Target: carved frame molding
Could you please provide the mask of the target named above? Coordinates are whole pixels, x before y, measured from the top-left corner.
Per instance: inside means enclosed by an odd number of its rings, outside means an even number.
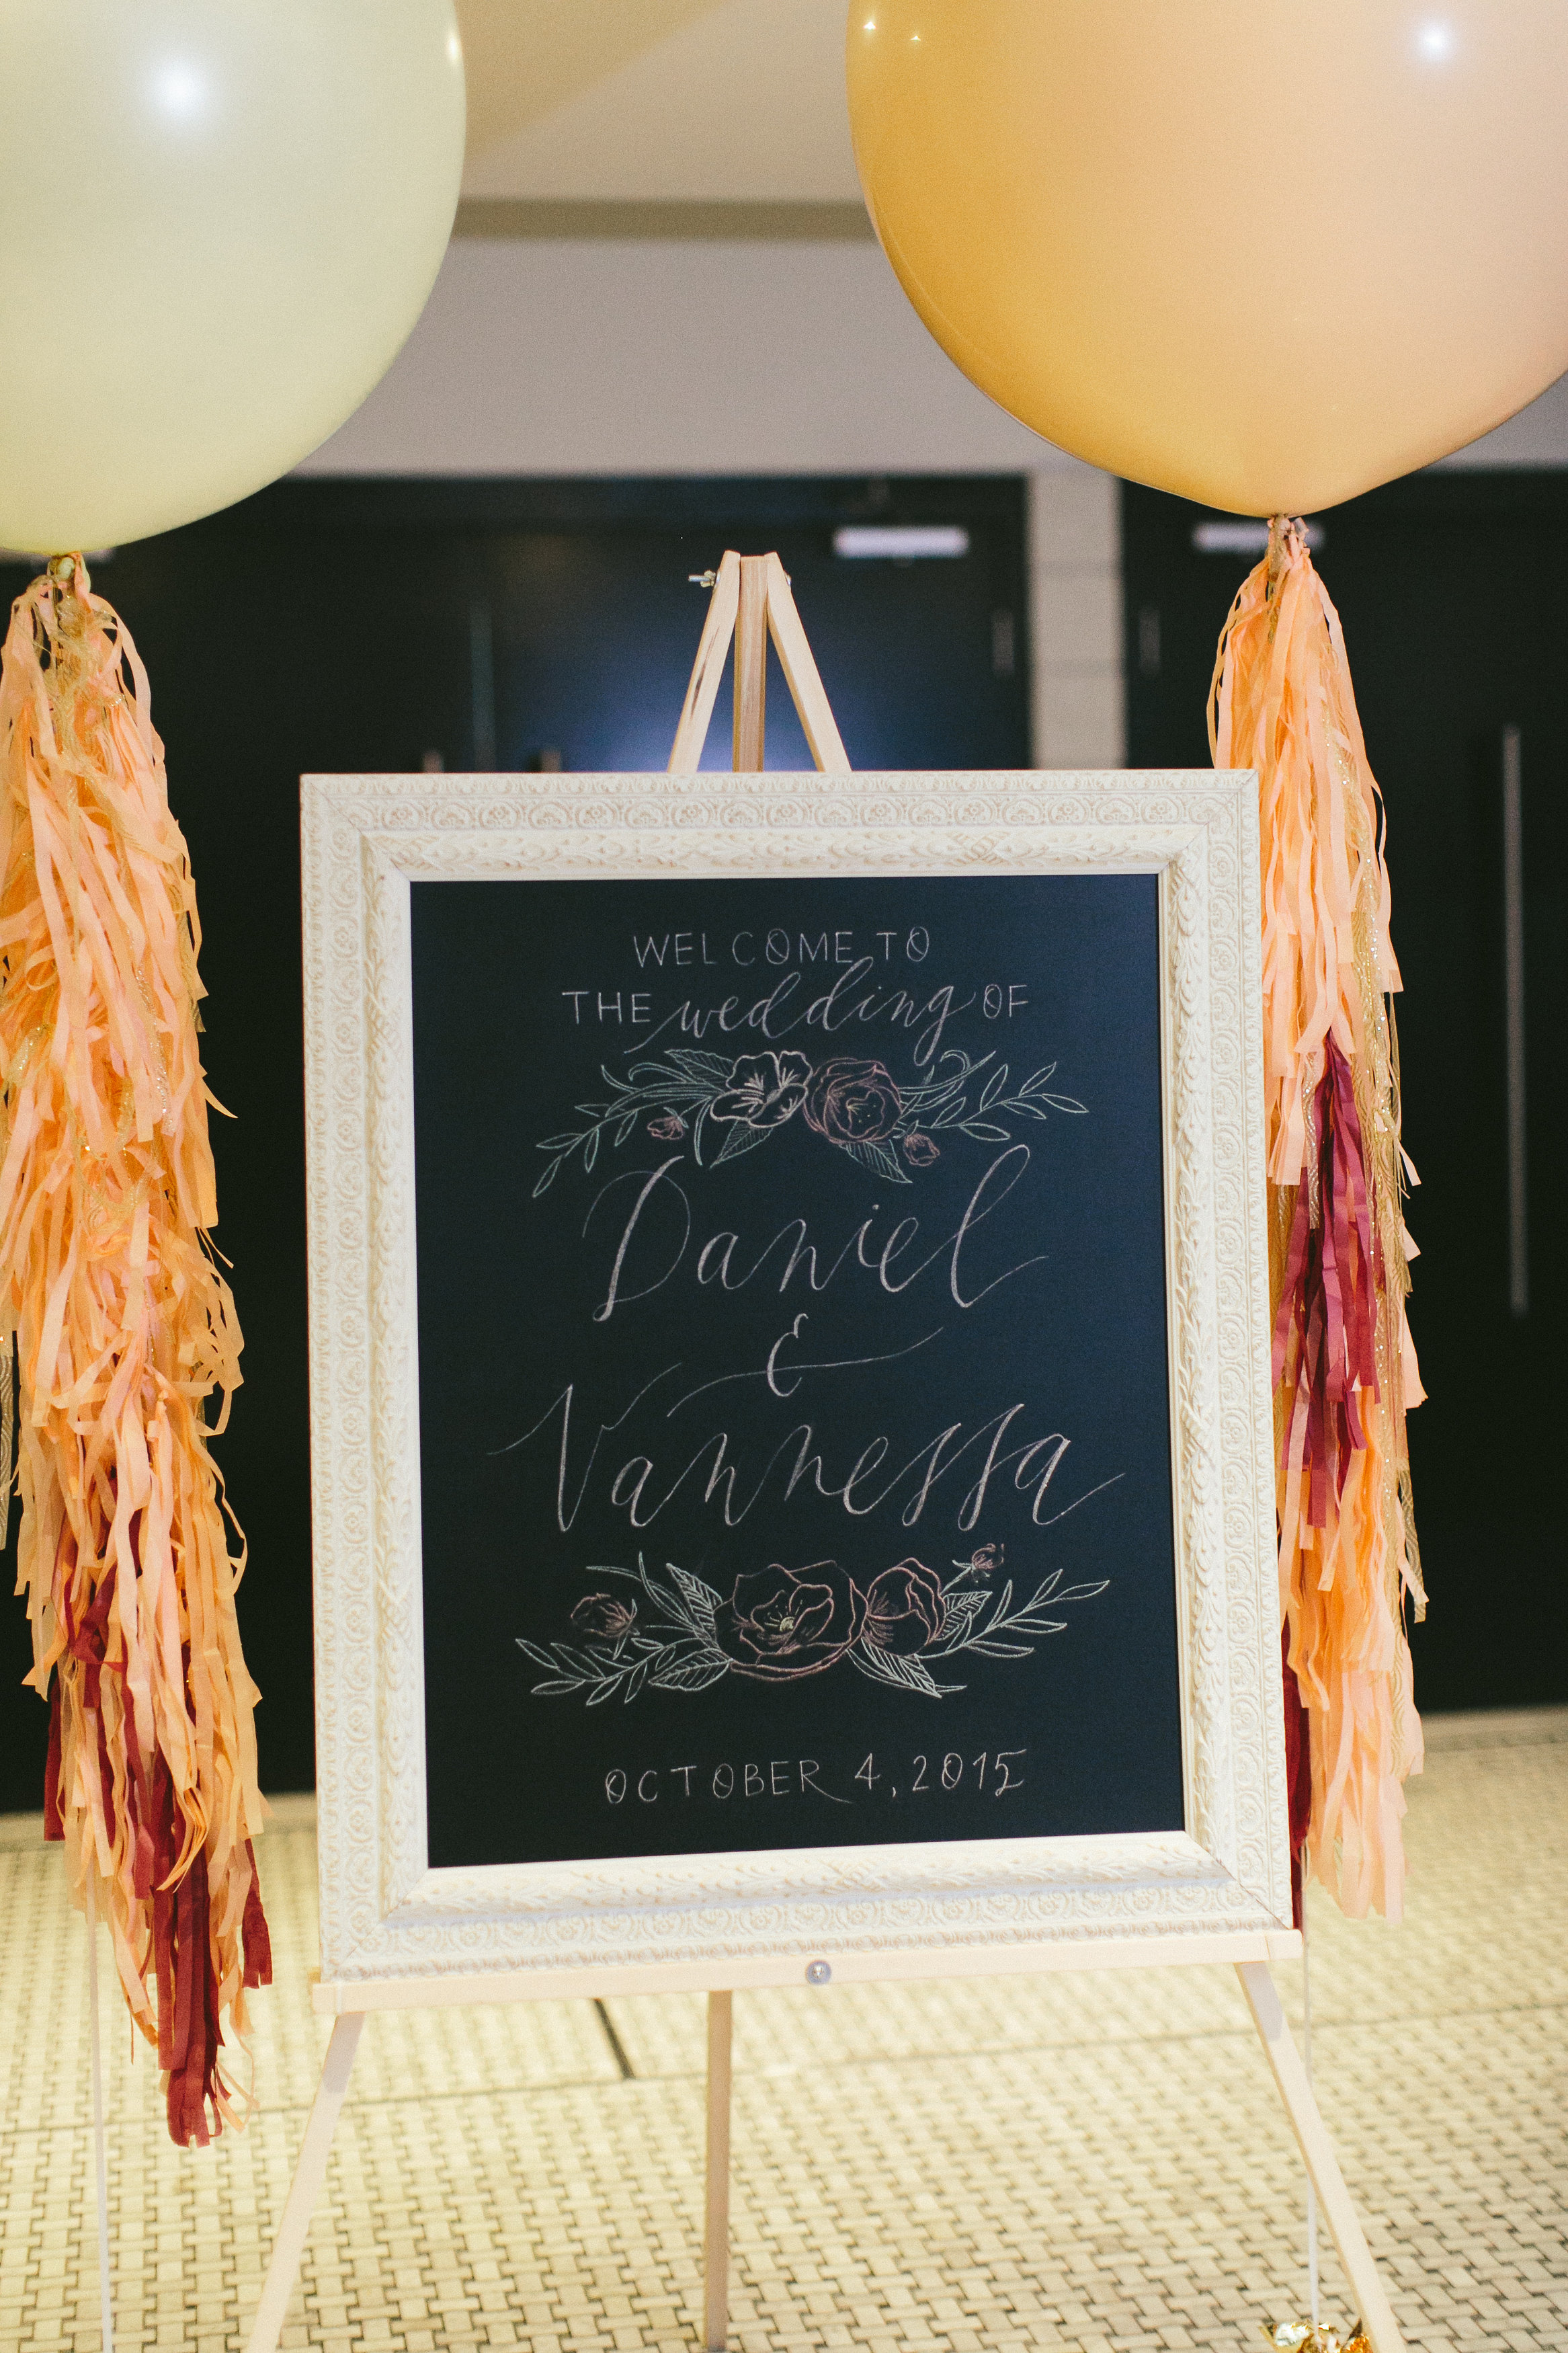
[[[993,1969],[1009,1945],[1026,1968],[1044,1954],[1180,1959],[1214,1947],[1283,1950],[1290,1918],[1276,1571],[1263,1135],[1258,810],[1250,773],[816,775],[812,776],[307,776],[302,799],[315,1631],[322,1975],[344,1987],[495,1979],[671,1984],[798,1979],[804,1956],[842,1957],[856,1975]],[[1160,877],[1168,1303],[1186,1816],[1185,1832],[760,1852],[432,1871],[426,1839],[409,883],[425,879],[974,873],[1151,871]]]

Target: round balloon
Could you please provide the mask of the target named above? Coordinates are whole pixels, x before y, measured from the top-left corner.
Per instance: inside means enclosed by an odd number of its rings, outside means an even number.
[[[972,380],[1032,428],[1097,466],[1240,513],[1300,512],[1332,504],[1469,442],[1531,400],[1568,366],[1568,6],[1559,0],[857,0],[847,35],[850,111],[861,181],[882,246],[924,323]]]
[[[210,513],[284,472],[342,423],[385,370],[425,304],[448,237],[462,168],[465,110],[462,53],[449,0],[0,0],[0,82],[6,98],[0,190],[0,542],[45,554],[133,539]]]

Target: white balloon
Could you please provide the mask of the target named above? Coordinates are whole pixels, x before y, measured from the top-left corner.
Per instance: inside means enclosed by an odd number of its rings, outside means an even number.
[[[0,85],[6,103],[0,179],[0,543],[49,553],[119,543],[172,527],[223,507],[288,470],[346,419],[384,372],[423,309],[445,250],[458,194],[466,123],[462,52],[451,0],[0,0]]]

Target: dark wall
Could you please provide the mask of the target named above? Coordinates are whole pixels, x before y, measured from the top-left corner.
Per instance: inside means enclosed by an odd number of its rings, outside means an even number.
[[[1554,554],[1568,516],[1568,473],[1419,475],[1316,518],[1324,537],[1314,559],[1342,617],[1370,757],[1386,801],[1394,945],[1405,986],[1397,1004],[1406,1145],[1423,1178],[1406,1210],[1419,1250],[1410,1315],[1429,1399],[1410,1419],[1413,1479],[1432,1614],[1412,1635],[1419,1701],[1436,1709],[1568,1699],[1567,1560],[1555,1487],[1564,1392],[1560,1348],[1568,1290],[1561,1193],[1568,1095],[1568,589]],[[1207,764],[1205,711],[1217,638],[1230,600],[1255,556],[1202,553],[1193,539],[1205,511],[1131,487],[1122,497],[1130,756],[1132,765]],[[1529,1227],[1527,1312],[1510,1308],[1503,956],[1502,738],[1509,724],[1521,732]]]
[[[214,1122],[221,1225],[246,1339],[244,1387],[216,1451],[251,1549],[238,1609],[248,1662],[265,1697],[258,1720],[264,1788],[303,1788],[313,1784],[298,818],[300,773],[478,767],[663,768],[707,604],[688,576],[715,564],[726,546],[781,552],[851,759],[858,767],[1026,765],[1028,757],[1023,489],[1016,478],[956,480],[658,481],[612,483],[289,481],[210,522],[120,551],[95,567],[95,585],[122,613],[148,664],[174,809],[189,838],[204,926],[205,1054],[212,1089],[236,1117]],[[39,1806],[47,1720],[41,1703],[15,1687],[30,1662],[23,1606],[0,1607],[0,1811]],[[965,525],[970,553],[955,560],[897,563],[836,560],[831,535],[839,522],[924,521]],[[770,766],[811,765],[776,668],[770,689]],[[706,765],[729,766],[728,689],[713,719]],[[18,594],[28,574],[0,565],[0,593]],[[0,1573],[14,1582],[14,1543]]]

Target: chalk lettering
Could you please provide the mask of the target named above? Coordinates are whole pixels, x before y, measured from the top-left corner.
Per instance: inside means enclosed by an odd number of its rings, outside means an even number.
[[[702,1287],[717,1283],[725,1293],[743,1290],[773,1264],[779,1266],[778,1291],[784,1293],[798,1272],[814,1293],[824,1293],[845,1269],[874,1273],[880,1290],[898,1296],[945,1259],[950,1296],[966,1312],[1030,1267],[1045,1264],[1047,1253],[1034,1252],[983,1281],[969,1272],[965,1255],[977,1230],[1015,1190],[1030,1164],[1031,1148],[1020,1141],[994,1157],[973,1188],[958,1225],[906,1271],[895,1274],[894,1264],[913,1248],[921,1228],[916,1217],[897,1221],[879,1251],[871,1240],[878,1213],[863,1218],[827,1261],[820,1258],[805,1218],[788,1219],[753,1255],[747,1252],[737,1229],[721,1228],[701,1241],[692,1261],[693,1279]],[[604,1298],[593,1312],[593,1321],[606,1323],[618,1306],[650,1295],[671,1281],[686,1261],[693,1227],[691,1202],[681,1182],[672,1174],[685,1155],[674,1153],[654,1168],[622,1171],[596,1194],[584,1222],[584,1236],[599,1207],[617,1186],[643,1180],[616,1246]],[[679,1239],[672,1247],[670,1220],[665,1220],[660,1238],[643,1244],[643,1221],[655,1199],[679,1207]],[[636,1265],[627,1272],[635,1243],[638,1251]]]
[[[721,1007],[687,997],[629,1050],[640,1053],[668,1031],[700,1040],[717,1026],[729,1032],[748,1029],[772,1045],[813,1029],[833,1037],[853,1022],[860,1027],[883,1025],[908,1037],[914,1067],[922,1071],[930,1067],[952,1025],[978,1000],[975,993],[963,994],[948,982],[923,993],[901,987],[881,991],[872,982],[876,961],[868,954],[843,965],[829,990],[801,1006],[798,1001],[805,962],[823,962],[828,955],[826,933],[813,940],[797,935],[803,966],[785,971],[769,993],[743,1007],[733,997],[726,1000],[729,1017],[721,1020]],[[767,934],[763,949],[767,963],[788,966],[795,952],[789,934],[776,928]],[[755,955],[737,956],[737,963],[751,963]]]

